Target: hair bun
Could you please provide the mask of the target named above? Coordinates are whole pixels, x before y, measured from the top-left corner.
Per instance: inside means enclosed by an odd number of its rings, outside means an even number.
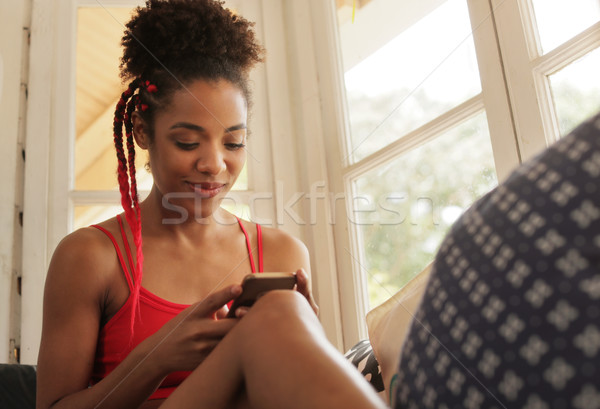
[[[208,77],[214,76],[216,71],[234,68],[244,74],[256,63],[262,61],[264,50],[256,39],[253,29],[254,24],[224,8],[222,1],[210,0],[146,0],[146,7],[138,7],[130,21],[126,25],[127,29],[121,43],[125,47],[120,66],[121,76],[124,80],[148,76],[157,71],[166,71],[184,80],[199,71],[209,70]]]

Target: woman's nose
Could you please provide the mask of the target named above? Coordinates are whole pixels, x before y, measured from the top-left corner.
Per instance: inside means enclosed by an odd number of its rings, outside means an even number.
[[[206,149],[202,149],[196,165],[198,171],[202,173],[213,175],[217,175],[226,169],[226,166],[223,154],[219,148],[215,147],[208,147],[207,145]]]

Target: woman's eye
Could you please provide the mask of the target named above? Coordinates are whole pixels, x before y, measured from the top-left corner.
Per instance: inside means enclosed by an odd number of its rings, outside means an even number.
[[[198,143],[190,143],[176,142],[176,146],[181,149],[184,150],[191,150],[195,149],[198,145]]]
[[[230,150],[237,150],[245,147],[246,145],[243,143],[235,144],[237,143],[228,143],[224,145]]]

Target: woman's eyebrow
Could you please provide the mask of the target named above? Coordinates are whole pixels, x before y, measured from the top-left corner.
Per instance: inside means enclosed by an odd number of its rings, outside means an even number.
[[[245,123],[240,123],[240,124],[232,126],[224,130],[227,132],[231,132],[239,130],[246,129],[247,127]]]
[[[206,131],[204,130],[206,129],[201,126],[190,123],[184,122],[178,122],[174,124],[168,129],[174,130],[172,129],[175,129],[182,128],[200,132]]]
[[[170,127],[171,130],[174,129],[182,128],[191,130],[199,132],[204,132],[205,128],[201,126],[194,124],[186,122],[177,122]],[[241,123],[236,125],[235,125],[225,129],[226,132],[231,132],[243,129],[246,129],[246,125],[245,123]]]

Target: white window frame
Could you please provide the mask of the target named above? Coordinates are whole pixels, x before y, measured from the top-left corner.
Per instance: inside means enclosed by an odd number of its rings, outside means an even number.
[[[535,31],[530,0],[468,0],[469,10],[482,86],[482,93],[355,164],[341,163],[340,158],[347,157],[349,134],[339,36],[337,31],[336,12],[333,1],[324,2],[313,0],[309,3],[313,13],[315,38],[320,38],[315,47],[321,89],[322,117],[326,134],[337,138],[326,138],[326,157],[329,163],[341,165],[328,168],[329,182],[333,190],[352,193],[352,180],[370,170],[382,165],[398,155],[437,136],[442,132],[485,109],[498,179],[503,181],[519,163],[532,157],[558,138],[558,128],[550,93],[547,75],[559,70],[588,52],[600,46],[600,24],[596,24],[544,56],[539,56],[539,48],[533,40]],[[340,304],[344,343],[346,348],[367,336],[364,319],[366,302],[365,285],[366,280],[356,257],[362,250],[357,233],[350,224],[342,226],[338,224],[333,227],[340,293]]]
[[[506,81],[514,116],[514,123],[523,161],[527,160],[549,145],[557,141],[560,137],[559,127],[553,104],[548,76],[564,68],[591,51],[600,47],[600,21],[544,55],[543,55],[537,32],[532,0],[492,0],[497,27],[499,44],[505,65]]]
[[[26,153],[24,195],[21,326],[21,363],[36,364],[42,323],[42,302],[45,277],[51,254],[62,236],[61,222],[66,226],[66,210],[57,196],[57,192],[66,192],[68,184],[66,178],[52,178],[52,173],[66,175],[69,164],[64,153],[65,149],[64,140],[71,132],[68,124],[73,123],[72,94],[63,90],[70,90],[73,63],[72,26],[64,23],[72,19],[71,1],[33,0],[32,8],[29,78],[25,147]],[[57,154],[63,160],[56,160]],[[60,38],[67,41],[56,41]]]
[[[320,307],[320,320],[330,341],[341,350],[345,346],[339,298],[341,283],[336,272],[342,270],[335,255],[334,226],[322,221],[332,217],[328,192],[332,192],[328,171],[332,168],[325,154],[325,145],[331,142],[336,143],[335,139],[325,137],[328,133],[322,112],[321,98],[328,93],[322,86],[330,83],[324,78],[318,78],[321,71],[315,53],[315,43],[321,44],[321,28],[328,26],[320,24],[320,7],[328,2],[276,0],[261,0],[265,28],[264,43],[267,53],[265,67],[269,85],[268,109],[271,114],[271,131],[273,155],[273,174],[276,181],[285,185],[286,191],[283,199],[287,200],[290,193],[297,192],[319,198],[306,207],[305,201],[297,207],[305,223],[300,225],[286,216],[281,227],[303,239],[308,248],[311,258],[313,292]],[[314,216],[320,216],[316,223],[311,223]],[[278,213],[282,210],[278,204]]]
[[[314,37],[320,40],[314,44],[321,95],[322,111],[321,115],[325,131],[325,147],[327,162],[342,165],[327,167],[330,189],[335,192],[345,192],[351,196],[353,189],[353,181],[358,176],[390,161],[398,155],[416,147],[440,135],[443,131],[453,127],[480,113],[491,103],[499,106],[488,113],[488,121],[496,121],[502,124],[511,116],[504,86],[483,87],[484,91],[383,149],[353,164],[340,160],[349,156],[349,130],[339,36],[334,1],[311,0],[310,5],[314,22]],[[358,340],[368,336],[364,319],[367,311],[366,277],[360,264],[358,255],[363,251],[356,231],[351,223],[336,223],[333,227],[339,289],[343,344],[346,349],[350,347]],[[499,179],[504,178],[519,161],[518,150],[511,126],[489,131]],[[492,24],[483,17],[474,34],[476,47],[483,47],[489,51],[477,56],[485,60],[500,60]],[[491,70],[482,75],[482,83],[503,83],[501,70]],[[336,220],[348,221],[348,209],[330,203],[331,211],[336,213]],[[472,6],[487,2],[472,0],[469,5],[472,17],[485,16],[487,9]]]

